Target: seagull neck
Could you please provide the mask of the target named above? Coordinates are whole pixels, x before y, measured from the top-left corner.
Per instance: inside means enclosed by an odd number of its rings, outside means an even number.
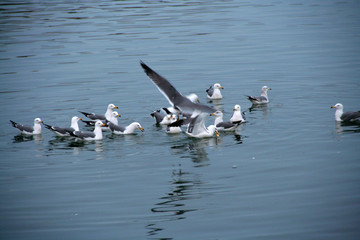
[[[216,126],[218,124],[222,122],[223,122],[223,117],[221,116],[217,116],[215,119],[214,125]]]
[[[335,114],[335,120],[338,121],[342,121],[341,118],[341,117],[343,113],[343,109],[336,109]]]
[[[112,116],[110,116],[112,117],[108,119],[108,121],[116,125],[118,125],[118,119],[116,117]]]
[[[110,121],[109,119],[113,118],[112,117],[112,109],[108,108],[105,114],[105,118]]]
[[[71,125],[70,127],[74,129],[75,131],[79,131],[78,121],[76,120],[72,120]]]
[[[261,95],[262,96],[267,98],[268,100],[267,90],[262,90]]]
[[[217,88],[215,88],[214,91],[213,96],[219,97],[223,96],[221,94],[221,91]]]
[[[34,128],[34,132],[32,133],[36,134],[40,134],[41,132],[41,127],[40,123],[34,123],[33,130]]]
[[[100,126],[95,126],[95,127],[94,131],[93,131],[95,135],[95,139],[102,139],[102,130]]]

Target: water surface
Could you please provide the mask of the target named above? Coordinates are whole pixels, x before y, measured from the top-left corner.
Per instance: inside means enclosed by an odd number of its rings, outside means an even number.
[[[37,1],[5,1],[0,4],[0,99],[1,112],[0,145],[1,157],[0,166],[0,235],[2,239],[281,239],[358,239],[360,218],[359,125],[336,124],[331,106],[340,101],[347,110],[360,110],[360,34],[360,7],[357,1],[329,1],[315,3],[311,1],[258,1],[254,2],[222,1],[86,1],[58,1],[45,3]],[[235,133],[221,134],[220,138],[192,139],[183,134],[171,136],[155,124],[149,113],[169,104],[140,68],[139,59],[169,79],[182,94],[197,93],[202,103],[214,106],[224,111],[224,119],[230,119],[234,104],[240,104],[246,112],[248,122]],[[67,126],[72,116],[81,114],[77,111],[104,112],[108,103],[119,105],[120,125],[138,120],[146,131],[129,136],[116,136],[106,132],[101,142],[83,142],[57,137],[46,129],[40,137],[24,137],[11,127],[9,119],[22,123],[31,123],[35,117],[41,117],[45,123]],[[269,105],[253,109],[244,95],[258,95],[263,84],[271,87]],[[213,102],[206,100],[205,89],[219,81],[223,87],[224,100]],[[80,128],[90,130],[82,124]]]

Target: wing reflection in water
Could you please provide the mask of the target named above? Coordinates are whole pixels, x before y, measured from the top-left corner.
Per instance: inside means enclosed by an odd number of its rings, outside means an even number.
[[[181,168],[177,170],[173,170],[172,175],[172,180],[170,181],[170,185],[172,189],[162,197],[159,198],[160,201],[150,210],[154,213],[162,214],[166,214],[162,216],[165,217],[164,221],[169,221],[185,219],[185,213],[193,211],[197,211],[198,209],[186,207],[185,202],[191,199],[200,199],[202,194],[198,191],[201,188],[202,182],[197,175],[187,172],[182,171]],[[157,234],[164,229],[159,227],[158,227],[153,222],[145,227],[148,229],[148,235],[152,236]],[[178,166],[181,167],[181,165]]]

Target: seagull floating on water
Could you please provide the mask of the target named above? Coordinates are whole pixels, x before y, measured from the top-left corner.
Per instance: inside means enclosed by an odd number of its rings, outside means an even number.
[[[221,93],[220,89],[224,89],[219,83],[215,83],[214,85],[209,87],[206,91],[207,93],[207,97],[210,99],[214,99],[214,100],[218,99],[222,99],[223,97]]]
[[[136,129],[139,129],[142,133],[144,130],[144,129],[139,122],[134,122],[125,127],[114,124],[110,122],[109,125],[110,130],[115,134],[125,135],[126,134],[133,134]]]
[[[227,121],[229,122],[224,122],[223,119],[223,114],[221,111],[217,111],[215,112],[210,114],[210,116],[215,116],[215,118],[214,125],[215,125],[217,130],[220,131],[232,131],[236,130],[237,127],[242,123],[241,121],[235,122]]]
[[[118,109],[118,107],[113,104],[109,104],[107,108],[107,110],[105,114],[100,114],[90,113],[79,111],[79,112],[83,114],[90,119],[93,120],[97,121],[98,120],[107,120],[111,118],[111,115],[113,111],[113,109]]]
[[[265,104],[269,102],[269,100],[267,92],[269,90],[270,90],[272,89],[266,86],[263,86],[261,90],[261,96],[257,97],[251,96],[247,96],[250,101],[254,104]]]
[[[109,130],[108,127],[108,123],[111,122],[114,124],[118,125],[118,120],[117,118],[122,116],[116,111],[113,111],[107,119],[108,120],[99,120],[104,123],[106,127],[102,127],[103,130]],[[89,126],[95,126],[96,121],[92,120],[88,121],[87,120],[83,120],[81,121],[85,123]]]
[[[335,121],[342,122],[349,122],[360,121],[360,111],[354,112],[344,112],[343,109],[344,108],[342,104],[340,103],[338,103],[333,106],[330,107],[332,108],[336,108],[335,115]]]
[[[74,115],[71,120],[71,126],[69,127],[63,127],[53,126],[43,123],[46,128],[52,131],[58,135],[59,136],[70,136],[70,133],[75,131],[79,131],[79,128],[78,121],[82,119]]]
[[[87,140],[102,140],[103,138],[102,130],[101,127],[106,125],[101,121],[99,119],[95,124],[95,128],[93,132],[89,132],[77,131],[71,132],[70,135],[80,139]]]
[[[41,134],[41,124],[39,124],[43,122],[40,118],[35,118],[34,121],[34,125],[32,126],[19,124],[11,120],[9,121],[12,123],[13,127],[17,128],[21,133],[28,135],[36,135]]]
[[[237,104],[236,106],[235,104],[233,111],[234,111],[233,116],[230,118],[230,122],[239,122],[239,121],[243,123],[244,122],[246,122],[245,113],[243,112],[241,112],[241,106]]]
[[[163,109],[166,113],[166,115],[160,112],[162,111],[158,110],[157,110],[151,113],[150,115],[155,119],[157,125],[158,124],[163,125],[167,125],[173,122],[173,118],[174,116],[167,108],[163,108]]]

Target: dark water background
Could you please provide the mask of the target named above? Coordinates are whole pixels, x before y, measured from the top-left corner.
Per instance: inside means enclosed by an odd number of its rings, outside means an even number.
[[[360,1],[99,1],[86,0],[82,1],[2,1],[0,5],[0,126],[0,239],[359,239],[360,231],[360,126],[335,124],[332,105],[340,101],[347,110],[360,110]],[[149,113],[169,104],[146,76],[138,64],[140,59],[167,78],[184,94],[197,93],[202,103],[216,106],[224,111],[224,119],[230,119],[234,105],[239,103],[246,112],[248,122],[237,134],[223,134],[217,139],[191,139],[183,134],[170,136],[155,124]],[[59,138],[45,128],[41,137],[22,137],[10,124],[9,119],[22,123],[32,123],[35,117],[41,117],[44,122],[64,126],[68,125],[72,116],[79,115],[78,110],[103,113],[110,102],[119,106],[122,126],[136,120],[144,126],[146,132],[128,136],[118,136],[105,133],[103,141],[79,143],[71,139]],[[271,86],[270,101],[268,107],[252,109],[244,94],[258,95],[263,85]],[[222,83],[224,100],[209,103],[204,90],[216,82]]]

